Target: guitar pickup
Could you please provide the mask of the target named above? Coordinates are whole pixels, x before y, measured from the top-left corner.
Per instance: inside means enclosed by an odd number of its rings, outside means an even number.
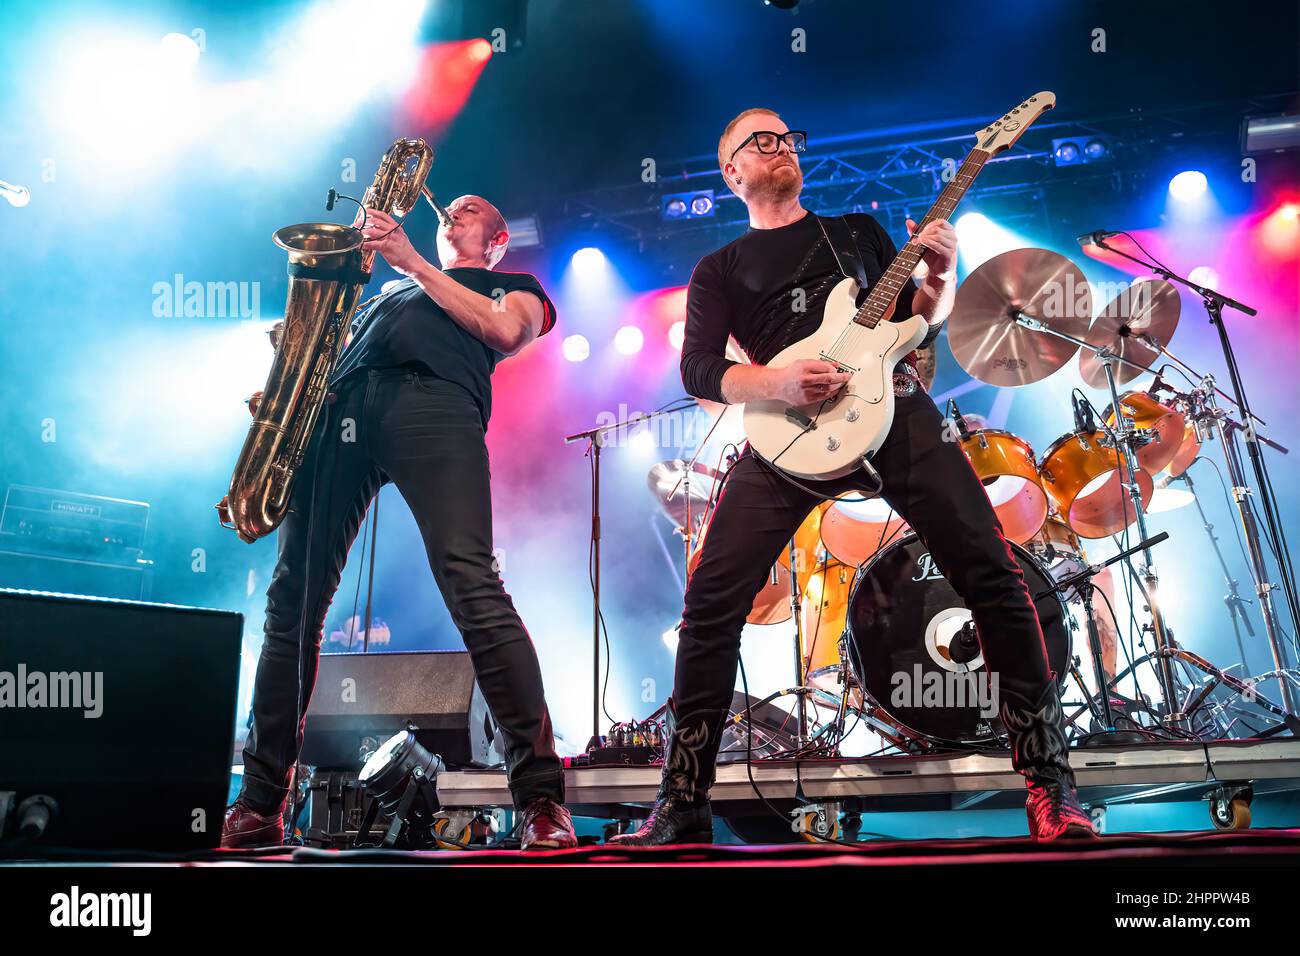
[[[812,430],[816,428],[816,424],[814,420],[797,408],[793,407],[788,407],[785,412],[786,419],[806,431]]]
[[[829,356],[825,353],[821,353],[819,357],[823,361],[828,362],[836,366],[838,372],[848,372],[855,375],[859,370],[835,359]]]

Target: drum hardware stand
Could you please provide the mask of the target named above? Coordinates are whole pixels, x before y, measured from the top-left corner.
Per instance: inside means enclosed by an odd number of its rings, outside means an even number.
[[[649,414],[637,413],[627,419],[566,436],[563,443],[568,444],[584,440],[588,442],[587,453],[592,459],[592,516],[591,520],[593,617],[593,660],[592,737],[588,749],[593,745],[599,746],[600,726],[600,668],[601,628],[600,592],[601,542],[600,502],[600,453],[607,435],[681,410],[673,407]]]
[[[798,727],[795,736],[796,746],[801,748],[808,742],[807,697],[813,689],[806,686],[806,678],[803,654],[803,630],[801,618],[801,598],[798,579],[797,549],[794,536],[789,541],[788,549],[790,563],[789,570],[792,615],[795,629],[793,640],[796,684],[791,692],[797,694],[797,713]]]
[[[1144,734],[1116,731],[1111,703],[1110,682],[1105,676],[1100,636],[1096,623],[1092,595],[1094,588],[1092,578],[1103,569],[1122,560],[1139,551],[1149,554],[1151,547],[1167,539],[1168,533],[1162,532],[1149,539],[1145,539],[1101,563],[1090,566],[1074,574],[1066,576],[1049,588],[1034,597],[1035,602],[1052,593],[1062,594],[1077,585],[1082,598],[1086,616],[1090,650],[1101,703],[1101,717],[1106,743],[1127,745],[1148,742]],[[1090,744],[1095,744],[1102,735],[1091,735],[1088,739]],[[1075,672],[1075,679],[1083,685],[1076,668],[1072,668]]]
[[[1207,535],[1218,560],[1228,588],[1228,592],[1223,599],[1233,626],[1235,638],[1241,661],[1243,674],[1250,672],[1242,634],[1243,626],[1247,637],[1253,642],[1256,636],[1248,615],[1245,610],[1245,605],[1251,602],[1240,595],[1238,581],[1232,574],[1227,564],[1214,529],[1195,491],[1195,487],[1189,473],[1185,472],[1173,480],[1181,480],[1193,495],[1193,500]]]
[[[1115,413],[1115,445],[1122,463],[1121,482],[1130,497],[1134,510],[1139,539],[1144,542],[1149,539],[1145,512],[1137,479],[1139,469],[1134,448],[1150,440],[1152,436],[1139,434],[1142,430],[1134,428],[1130,419],[1123,414],[1115,377],[1114,365],[1119,362],[1149,371],[1146,367],[1123,358],[1106,347],[1095,346],[1084,340],[1054,329],[1038,320],[1017,312],[1014,320],[1022,326],[1058,337],[1094,353],[1103,366]],[[1141,568],[1156,646],[1160,652],[1173,646],[1158,601],[1158,578],[1149,548],[1142,548],[1144,563]],[[1172,728],[1184,729],[1185,716],[1176,711],[1177,689],[1168,656],[1157,654],[1157,668],[1161,687],[1167,706],[1166,720]],[[1122,554],[1129,555],[1135,549],[1129,549]],[[1109,727],[1111,717],[1107,711],[1107,722]]]
[[[1172,272],[1156,263],[1144,260],[1108,245],[1102,237],[1096,241],[1098,246],[1151,270],[1169,282],[1181,284],[1200,296],[1210,322],[1216,329],[1232,388],[1234,402],[1247,424],[1237,426],[1244,434],[1257,487],[1263,491],[1259,502],[1271,539],[1277,546],[1276,560],[1283,597],[1290,613],[1293,633],[1300,624],[1300,605],[1284,534],[1270,491],[1271,484],[1260,446],[1262,439],[1256,432],[1256,423],[1264,424],[1250,409],[1232,345],[1221,313],[1225,306],[1249,316],[1258,315],[1257,310]],[[1246,536],[1252,569],[1274,665],[1274,672],[1286,673],[1292,670],[1278,624],[1272,593],[1276,586],[1270,581],[1252,499],[1253,493],[1245,481],[1234,433],[1230,436],[1219,419],[1217,428],[1222,439],[1237,506]],[[1296,706],[1294,692],[1288,680],[1279,677],[1283,703],[1290,721],[1295,720]],[[1205,375],[1207,407],[1215,411],[1213,379]]]

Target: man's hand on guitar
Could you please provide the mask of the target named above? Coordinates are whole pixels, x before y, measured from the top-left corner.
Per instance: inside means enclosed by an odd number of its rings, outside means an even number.
[[[850,377],[850,373],[837,371],[837,366],[829,362],[818,360],[799,359],[787,366],[773,370],[777,373],[775,398],[785,401],[792,405],[799,406],[827,400],[839,392]]]
[[[938,275],[946,274],[956,267],[958,239],[955,229],[947,220],[937,219],[930,221],[916,234],[916,221],[907,218],[905,224],[909,235],[927,248],[922,257],[931,274]]]

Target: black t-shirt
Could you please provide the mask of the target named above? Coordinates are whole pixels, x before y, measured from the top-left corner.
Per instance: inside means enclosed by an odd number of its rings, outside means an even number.
[[[339,359],[330,382],[334,385],[360,368],[421,367],[436,376],[463,386],[479,405],[485,425],[491,413],[491,373],[504,356],[461,327],[408,276],[360,312],[352,323],[353,338]],[[496,300],[513,291],[529,291],[543,302],[545,313],[541,334],[548,332],[556,322],[555,309],[537,279],[533,275],[497,272],[480,268],[449,268],[444,273],[468,289]]]
[[[721,379],[734,362],[724,357],[728,334],[733,335],[752,362],[765,365],[783,349],[812,333],[820,323],[826,300],[832,288],[844,277],[813,213],[791,224],[773,229],[750,229],[735,241],[701,259],[692,275],[687,292],[687,315],[681,361],[681,377],[689,394],[722,403]],[[876,219],[864,213],[846,215],[871,287],[896,257],[896,247]],[[917,284],[910,277],[900,291],[893,319],[908,318]],[[794,292],[803,289],[802,302]],[[932,329],[927,342],[937,333]]]

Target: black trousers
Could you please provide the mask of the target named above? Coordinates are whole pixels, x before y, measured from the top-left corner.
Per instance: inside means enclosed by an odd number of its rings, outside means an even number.
[[[456,384],[405,369],[371,369],[350,375],[324,410],[293,491],[291,509],[279,529],[279,559],[268,592],[265,638],[255,679],[251,728],[244,751],[243,799],[258,812],[273,813],[286,801],[290,773],[300,751],[301,727],[297,720],[301,655],[304,711],[315,681],[324,621],[348,554],[369,505],[383,483],[393,480],[415,517],[438,586],[467,647],[486,702],[501,730],[512,793],[518,808],[539,795],[563,800],[563,772],[554,744],[536,651],[500,578],[493,558],[489,463],[482,416],[470,394]],[[305,646],[300,656],[300,627]]]
[[[969,607],[978,630],[987,668],[998,673],[1000,690],[1036,699],[1049,681],[1045,646],[1036,610],[983,486],[931,398],[919,388],[913,395],[897,397],[893,428],[872,461],[883,482],[882,496],[923,539],[938,568]],[[733,694],[744,620],[772,565],[819,499],[796,486],[747,449],[729,472],[687,592],[676,660],[673,697],[675,712],[688,722],[692,714],[714,714],[727,707]],[[828,496],[872,487],[862,470],[831,482],[800,482]],[[712,742],[713,754],[701,754],[705,787],[717,744]]]

